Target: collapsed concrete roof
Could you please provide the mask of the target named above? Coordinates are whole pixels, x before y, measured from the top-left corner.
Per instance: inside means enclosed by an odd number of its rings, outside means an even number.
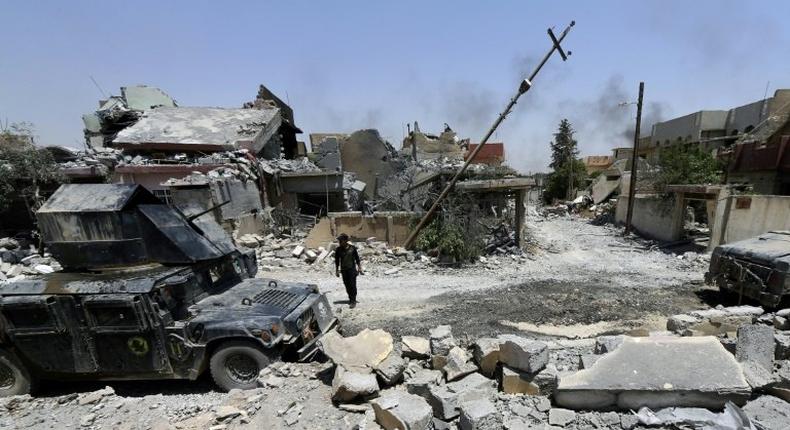
[[[279,128],[283,121],[278,108],[260,109],[230,109],[211,107],[161,107],[144,113],[141,119],[133,125],[119,132],[113,143],[125,148],[144,147],[151,149],[178,150],[222,150],[245,149],[258,153]]]

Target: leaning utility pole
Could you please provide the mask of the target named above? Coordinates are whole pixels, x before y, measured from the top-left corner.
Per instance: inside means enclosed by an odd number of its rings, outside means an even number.
[[[639,87],[639,92],[637,104],[637,111],[635,131],[631,167],[631,171],[629,189],[629,195],[626,219],[625,231],[624,232],[626,235],[630,233],[632,225],[632,219],[634,203],[636,196],[636,191],[638,164],[638,158],[641,118],[644,87],[644,82],[640,82]]]
[[[567,195],[567,200],[571,201],[575,200],[574,191],[573,173],[575,158],[573,153],[573,149],[571,145],[572,141],[568,144],[568,156],[567,161],[569,164],[569,171],[568,175],[569,177]]]
[[[552,46],[535,69],[530,76],[522,81],[515,96],[513,96],[505,108],[499,115],[478,146],[473,150],[464,163],[449,182],[428,211],[419,222],[417,226],[412,231],[404,243],[404,248],[409,248],[413,243],[419,233],[432,218],[438,208],[447,196],[466,169],[490,138],[515,105],[520,96],[528,91],[538,73],[554,52],[558,51],[564,62],[572,52],[565,53],[560,44],[575,24],[574,20],[561,33],[559,38],[556,37],[551,28],[548,29],[548,34],[552,42]]]

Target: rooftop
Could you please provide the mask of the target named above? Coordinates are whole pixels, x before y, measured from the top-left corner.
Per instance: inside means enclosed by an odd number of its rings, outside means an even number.
[[[169,145],[178,146],[177,150],[200,149],[236,149],[243,148],[252,149],[257,152],[261,148],[252,148],[260,135],[274,132],[281,124],[280,110],[276,108],[264,109],[228,109],[212,107],[161,107],[145,112],[137,123],[119,132],[113,142],[122,146],[143,145],[165,147]]]

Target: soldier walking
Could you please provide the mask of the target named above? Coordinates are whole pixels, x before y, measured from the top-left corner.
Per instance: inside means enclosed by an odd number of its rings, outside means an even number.
[[[341,276],[350,302],[350,307],[355,307],[357,303],[356,298],[357,294],[356,281],[358,274],[362,272],[361,261],[356,247],[349,243],[349,236],[342,232],[337,238],[339,245],[335,252],[335,258],[336,276]]]

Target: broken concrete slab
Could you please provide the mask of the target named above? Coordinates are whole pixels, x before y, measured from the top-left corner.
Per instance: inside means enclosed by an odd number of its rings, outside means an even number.
[[[725,307],[718,307],[713,309],[694,311],[684,314],[671,316],[667,322],[667,330],[685,336],[697,336],[730,334],[734,335],[738,328],[742,325],[753,323],[755,319],[764,313],[764,308],[744,305],[743,306]]]
[[[291,253],[292,256],[297,258],[301,256],[304,252],[305,251],[305,247],[301,245],[297,245],[293,250]]]
[[[502,428],[502,417],[492,402],[486,399],[466,401],[460,405],[460,413],[459,426],[461,430],[498,430]]]
[[[448,325],[442,325],[430,330],[429,334],[431,354],[436,355],[441,355],[445,356],[449,354],[450,349],[457,345],[456,341],[452,334],[451,327]]]
[[[341,366],[337,366],[332,383],[332,400],[339,403],[349,402],[360,398],[364,398],[378,393],[379,387],[375,375],[368,373],[364,373],[346,370]]]
[[[403,336],[401,340],[402,348],[402,355],[405,357],[415,359],[426,359],[430,357],[430,343],[428,339],[415,336]]]
[[[510,367],[531,373],[535,373],[543,369],[548,364],[549,356],[547,343],[516,337],[508,338],[500,347],[499,361],[506,364]]]
[[[471,362],[472,356],[465,350],[459,347],[453,347],[450,351],[447,357],[446,362],[442,369],[448,382],[454,381],[477,371],[478,369],[476,365]]]
[[[452,382],[442,386],[429,386],[427,399],[432,408],[436,417],[441,419],[448,420],[453,419],[458,416],[460,412],[459,407],[461,403],[472,400],[487,399],[493,396],[496,392],[494,381],[488,379],[478,373],[474,373],[458,381]]]
[[[376,422],[386,430],[422,430],[430,428],[433,419],[432,414],[432,409],[422,397],[397,390],[390,390],[378,398],[371,401],[376,417]]]
[[[383,384],[387,386],[391,386],[397,384],[403,378],[403,374],[406,367],[406,363],[404,359],[393,351],[393,352],[389,354],[387,358],[377,365],[375,369],[376,373]]]
[[[645,406],[655,409],[674,406],[722,408],[728,400],[741,405],[748,399],[751,390],[735,357],[728,353],[714,336],[700,337],[671,337],[625,338],[621,346],[614,351],[601,357],[592,367],[561,378],[554,397],[558,405],[573,409],[605,409],[614,407],[636,409]]]
[[[380,329],[374,330],[364,329],[356,335],[345,338],[335,331],[327,332],[319,341],[319,345],[322,351],[336,364],[344,367],[348,370],[360,371],[365,368],[372,372],[382,361],[388,357],[393,350],[393,339],[389,333]]]

